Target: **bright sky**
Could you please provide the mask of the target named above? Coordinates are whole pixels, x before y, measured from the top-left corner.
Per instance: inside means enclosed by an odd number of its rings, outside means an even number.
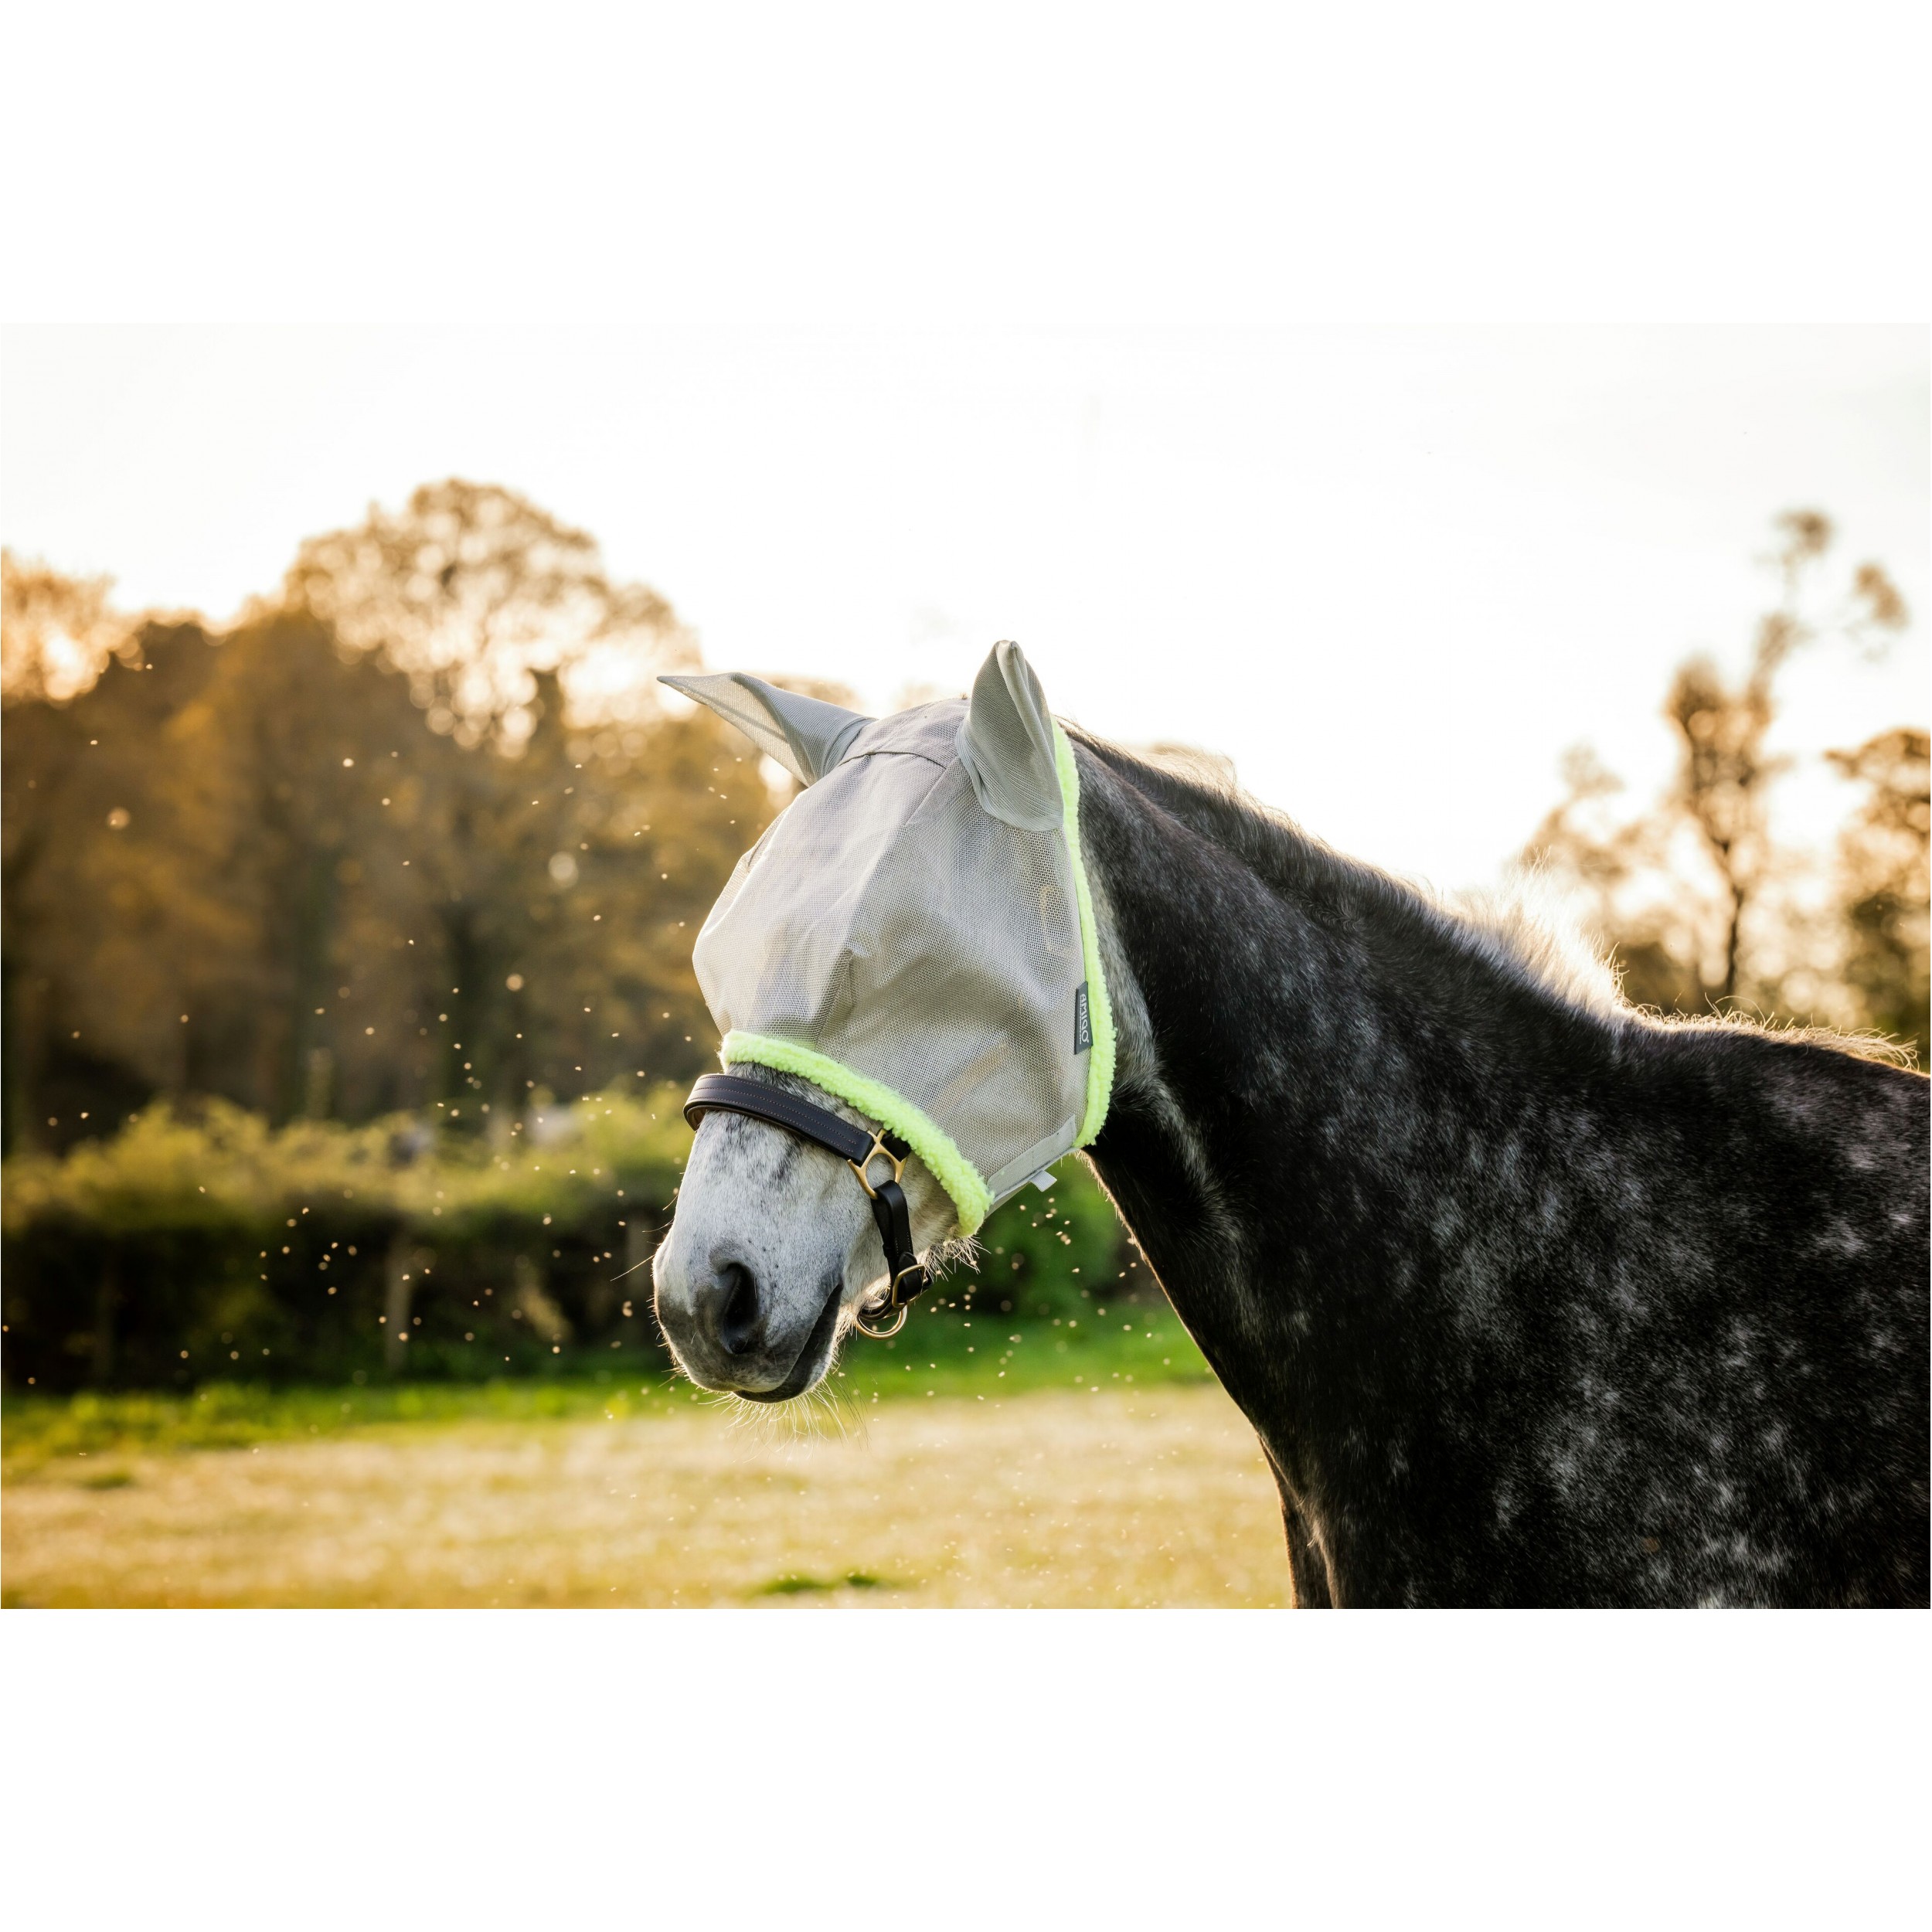
[[[1822,650],[1787,679],[1787,741],[1811,750],[1927,717],[1928,362],[1918,328],[1318,328],[1191,334],[405,328],[9,328],[0,370],[0,538],[70,572],[111,572],[128,605],[192,606],[219,618],[277,582],[299,540],[449,474],[508,484],[600,539],[611,568],[668,596],[716,667],[801,672],[845,680],[876,709],[913,682],[962,689],[994,640],[1019,639],[1061,713],[1122,740],[1185,740],[1230,753],[1245,784],[1345,850],[1449,887],[1490,881],[1558,794],[1560,751],[1585,738],[1646,795],[1667,774],[1671,747],[1657,711],[1671,667],[1693,648],[1739,665],[1772,585],[1759,568],[1777,511],[1816,506],[1839,525],[1834,570],[1876,557],[1901,586],[1914,624],[1882,665]]]

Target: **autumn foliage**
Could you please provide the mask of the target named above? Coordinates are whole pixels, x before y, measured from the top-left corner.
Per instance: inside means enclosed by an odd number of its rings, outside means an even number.
[[[1568,793],[1529,841],[1526,855],[1573,892],[1582,917],[1611,952],[1627,996],[1638,1005],[1685,1015],[1737,1012],[1778,1024],[1815,1024],[1872,1035],[1910,1048],[1922,1066],[1932,1049],[1927,1022],[1928,737],[1923,729],[1900,727],[1826,756],[1826,764],[1855,787],[1836,848],[1821,867],[1774,836],[1775,791],[1797,760],[1774,748],[1780,672],[1802,651],[1833,648],[1878,655],[1908,621],[1905,604],[1881,566],[1868,561],[1839,580],[1828,574],[1833,527],[1819,512],[1799,511],[1777,520],[1777,602],[1759,621],[1744,678],[1733,683],[1708,657],[1690,658],[1674,675],[1662,709],[1678,752],[1675,778],[1662,798],[1645,809],[1620,809],[1622,786],[1586,746],[1573,748],[1563,761]]]
[[[425,1110],[471,1131],[505,1132],[532,1100],[694,1073],[708,1057],[707,1026],[689,968],[692,937],[736,857],[782,802],[749,750],[707,715],[666,716],[652,674],[696,658],[662,598],[605,579],[589,541],[504,491],[451,483],[418,492],[406,512],[305,544],[284,589],[223,631],[196,619],[109,621],[99,585],[67,585],[9,560],[5,848],[7,1149],[66,1145],[111,1128],[157,1095],[217,1095],[278,1122]]]

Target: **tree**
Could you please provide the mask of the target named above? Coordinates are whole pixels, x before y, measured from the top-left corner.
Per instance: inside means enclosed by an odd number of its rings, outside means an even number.
[[[1828,549],[1834,533],[1828,519],[1815,511],[1788,512],[1777,520],[1784,540],[1775,560],[1783,587],[1780,602],[1760,620],[1749,672],[1741,687],[1730,689],[1708,658],[1693,658],[1678,672],[1665,708],[1680,739],[1680,771],[1672,802],[1699,834],[1719,885],[1719,974],[1707,994],[1713,1003],[1728,1003],[1740,991],[1741,947],[1747,913],[1774,875],[1774,858],[1767,836],[1767,806],[1770,786],[1791,761],[1767,754],[1764,740],[1776,715],[1774,687],[1777,672],[1794,653],[1832,632],[1866,647],[1906,624],[1904,603],[1879,566],[1860,565],[1838,608],[1818,617],[1807,616],[1805,594],[1811,568]]]
[[[556,1080],[570,1083],[610,1060],[609,1040],[630,1041],[627,1059],[668,1048],[679,1064],[694,1039],[688,964],[672,968],[660,944],[646,963],[640,943],[691,868],[682,846],[726,794],[700,787],[675,808],[651,809],[652,774],[716,735],[709,723],[673,724],[660,705],[655,672],[696,662],[696,648],[665,599],[645,587],[612,583],[593,540],[507,490],[454,479],[418,489],[400,514],[372,508],[363,526],[305,542],[284,585],[284,603],[324,619],[346,646],[401,670],[431,730],[464,751],[487,747],[496,757],[480,761],[423,751],[413,762],[396,821],[412,831],[418,879],[428,881],[447,978],[434,1002],[444,1040],[436,1097],[460,1119],[505,1108]],[[753,786],[725,815],[750,823],[769,808]],[[537,1041],[576,1041],[560,1067]],[[698,868],[706,883],[723,878],[712,852]],[[626,952],[628,970],[613,971],[612,951]]]
[[[1792,1017],[1811,1017],[1821,980],[1832,978],[1844,996],[1829,1019],[1892,1028],[1869,1013],[1843,964],[1847,934],[1835,930],[1821,968],[1815,939],[1819,921],[1804,913],[1789,891],[1800,868],[1771,838],[1768,808],[1773,787],[1792,760],[1768,749],[1780,672],[1797,652],[1831,638],[1875,654],[1908,621],[1905,604],[1880,565],[1862,563],[1835,593],[1819,580],[1834,533],[1828,518],[1802,510],[1777,519],[1778,600],[1759,621],[1746,677],[1733,685],[1708,658],[1689,659],[1673,677],[1663,710],[1678,740],[1679,769],[1670,789],[1651,811],[1619,818],[1609,803],[1622,787],[1586,746],[1565,755],[1566,798],[1546,818],[1525,851],[1579,893],[1599,934],[1612,944],[1629,998],[1668,1011],[1702,1013],[1742,1004]],[[1824,923],[1840,928],[1844,919],[1835,911]]]
[[[1880,734],[1857,748],[1827,754],[1844,775],[1869,787],[1866,801],[1840,837],[1839,862],[1849,941],[1843,975],[1862,1002],[1864,1022],[1891,1036],[1913,1041],[1922,1066],[1932,1060],[1929,957],[1932,957],[1931,879],[1928,869],[1928,832],[1932,829],[1932,746],[1924,730],[1902,729]]]
[[[696,647],[662,597],[644,586],[612,583],[594,540],[505,488],[451,479],[417,488],[400,513],[372,506],[362,525],[306,540],[284,580],[283,604],[313,613],[353,652],[377,652],[405,675],[433,730],[470,746],[493,737],[506,750],[519,749],[537,727],[537,675],[554,673],[573,718],[650,718],[658,711],[653,672],[696,664]]]
[[[377,661],[343,652],[329,631],[308,614],[267,609],[226,636],[208,683],[168,724],[165,786],[173,808],[155,866],[185,872],[194,882],[187,903],[220,908],[195,947],[183,1000],[191,1054],[182,1086],[224,1094],[281,1121],[299,1114],[355,1116],[415,1103],[426,1059],[400,1023],[438,972],[427,886],[406,864],[407,774],[436,750],[401,675]]]
[[[381,542],[325,539],[304,548],[300,597],[264,599],[229,631],[114,618],[100,587],[36,578],[34,608],[100,639],[90,682],[63,684],[32,668],[53,659],[30,637],[6,700],[5,950],[9,1147],[107,1130],[152,1094],[217,1094],[281,1121],[301,1114],[352,1118],[431,1105],[460,1127],[511,1128],[535,1097],[696,1072],[713,1045],[690,964],[692,940],[732,866],[781,802],[750,753],[707,711],[674,716],[658,702],[650,672],[689,649],[662,598],[603,583],[588,543],[507,492],[444,485],[412,500],[425,514],[412,544],[400,519],[379,519]],[[421,567],[433,537],[462,553],[438,579],[446,626],[420,587],[389,582],[385,570]],[[483,706],[462,729],[448,699],[511,695],[521,722],[504,729]],[[590,664],[606,680],[580,708],[564,684]],[[458,621],[473,624],[467,658],[449,642]],[[485,686],[464,685],[466,665],[492,664]],[[348,557],[354,570],[329,580],[327,558]]]
[[[144,862],[145,842],[161,835],[169,811],[158,752],[165,722],[202,684],[213,665],[208,634],[196,624],[134,621],[111,610],[102,580],[76,584],[9,559],[6,563],[8,682],[4,699],[4,810],[0,862],[0,1011],[4,1011],[5,1142],[7,1150],[111,1127],[179,1068],[173,957],[165,937],[198,910],[166,871]]]
[[[21,560],[0,549],[0,694],[9,704],[38,699],[61,704],[93,686],[111,655],[126,656],[134,647],[134,624],[109,602],[113,580],[105,576],[80,580],[64,577],[38,560]]]

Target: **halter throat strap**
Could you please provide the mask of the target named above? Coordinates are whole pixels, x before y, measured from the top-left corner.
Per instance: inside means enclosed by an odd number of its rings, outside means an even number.
[[[861,1311],[858,1324],[869,1335],[893,1333],[867,1325],[897,1311],[903,1323],[904,1305],[930,1285],[930,1277],[918,1259],[911,1236],[909,1207],[898,1177],[912,1150],[900,1137],[883,1130],[874,1134],[812,1102],[757,1081],[726,1073],[706,1073],[697,1080],[683,1107],[684,1117],[695,1130],[706,1114],[720,1111],[739,1114],[777,1126],[824,1148],[848,1162],[866,1192],[886,1254],[888,1285],[884,1298]],[[890,1178],[875,1179],[871,1169],[881,1159],[893,1167]]]

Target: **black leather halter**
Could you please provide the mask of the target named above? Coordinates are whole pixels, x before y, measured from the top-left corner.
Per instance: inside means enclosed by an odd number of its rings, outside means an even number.
[[[918,1259],[911,1237],[909,1209],[900,1180],[911,1149],[903,1140],[883,1129],[872,1134],[820,1106],[757,1081],[728,1074],[704,1074],[696,1081],[683,1107],[684,1117],[694,1129],[707,1112],[727,1111],[764,1121],[821,1145],[848,1162],[866,1192],[884,1247],[889,1280],[885,1298],[861,1311],[856,1321],[863,1333],[883,1338],[903,1324],[905,1304],[930,1286],[930,1277]],[[881,1159],[892,1168],[889,1178],[875,1181],[870,1169]],[[880,1329],[868,1325],[898,1311],[898,1318],[891,1328]]]

